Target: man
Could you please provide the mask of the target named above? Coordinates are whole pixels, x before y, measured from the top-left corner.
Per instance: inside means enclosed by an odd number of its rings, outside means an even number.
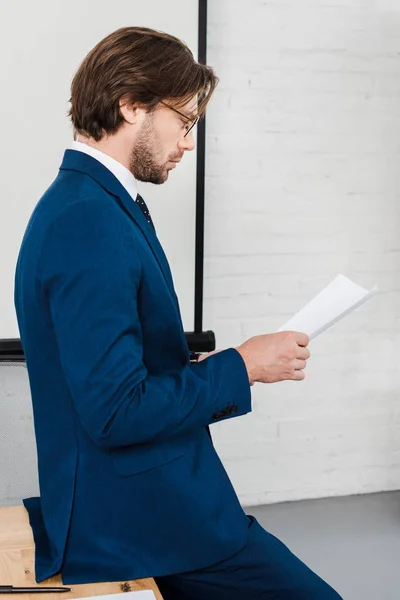
[[[196,63],[187,47],[174,37],[147,29],[130,27],[118,30],[100,42],[86,57],[72,81],[70,113],[77,141],[66,151],[59,174],[36,206],[23,240],[16,272],[15,303],[31,386],[38,454],[41,497],[25,500],[36,542],[36,577],[39,582],[61,570],[64,584],[156,577],[165,599],[209,600],[267,598],[317,600],[338,600],[338,595],[287,550],[285,546],[244,513],[213,446],[207,428],[208,424],[250,412],[252,383],[302,379],[309,354],[307,335],[293,332],[258,336],[237,347],[206,356],[196,363],[190,361],[170,270],[143,199],[137,193],[137,180],[162,184],[186,153],[194,148],[192,127],[207,105],[217,81],[212,69]]]

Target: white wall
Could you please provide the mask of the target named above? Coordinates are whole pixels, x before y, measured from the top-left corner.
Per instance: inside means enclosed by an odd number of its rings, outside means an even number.
[[[275,0],[221,0],[209,3],[208,60],[222,79],[208,112],[205,295],[204,326],[215,330],[219,348],[237,344],[253,334],[274,331],[340,271],[366,287],[377,283],[381,294],[313,342],[306,382],[255,386],[253,414],[212,426],[215,442],[244,505],[308,498],[400,489],[400,92],[400,5],[398,0]]]
[[[19,337],[13,299],[15,266],[22,238],[32,211],[41,196],[57,175],[64,151],[73,140],[72,129],[67,114],[69,108],[70,82],[80,63],[95,44],[117,28],[129,25],[147,26],[167,31],[184,39],[196,54],[198,43],[198,0],[181,0],[134,2],[130,0],[119,0],[114,9],[110,11],[110,2],[95,0],[69,0],[68,4],[51,0],[22,0],[18,2],[0,1],[0,20],[1,28],[0,45],[1,67],[0,90],[0,114],[2,118],[2,143],[0,147],[0,264],[1,283],[0,304],[0,339]],[[196,154],[190,152],[180,166],[178,178],[174,172],[164,186],[140,184],[139,189],[149,205],[156,228],[172,267],[176,289],[179,296],[185,331],[192,331],[194,323],[194,305],[196,209]],[[180,219],[185,223],[177,236],[175,222]]]

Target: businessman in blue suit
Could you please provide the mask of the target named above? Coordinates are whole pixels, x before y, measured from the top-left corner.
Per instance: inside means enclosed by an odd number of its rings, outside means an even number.
[[[244,513],[211,441],[207,425],[251,412],[251,384],[303,379],[309,352],[307,335],[293,332],[256,336],[240,346],[190,360],[170,270],[143,198],[138,194],[137,180],[161,184],[194,143],[192,127],[204,111],[218,79],[210,68],[196,63],[187,47],[174,37],[151,30],[131,27],[118,30],[100,42],[86,57],[72,81],[70,114],[76,139],[66,151],[58,175],[38,203],[29,222],[21,248],[16,271],[15,302],[31,388],[37,444],[41,497],[25,500],[36,542],[36,581],[44,580],[61,570],[64,584],[155,577],[165,600],[236,600],[243,599],[338,600],[340,596],[252,518]]]

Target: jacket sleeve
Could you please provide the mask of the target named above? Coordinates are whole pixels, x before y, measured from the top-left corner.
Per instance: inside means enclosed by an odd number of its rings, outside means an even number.
[[[241,415],[251,411],[251,397],[247,371],[240,354],[232,348],[216,354],[197,364],[186,363],[175,370],[156,375],[149,374],[143,361],[141,326],[138,314],[137,297],[143,267],[134,242],[131,227],[122,211],[111,202],[108,207],[90,200],[77,202],[57,219],[47,237],[42,256],[42,286],[48,300],[62,367],[75,409],[84,428],[98,446],[112,448],[146,442],[167,437],[223,419]]]

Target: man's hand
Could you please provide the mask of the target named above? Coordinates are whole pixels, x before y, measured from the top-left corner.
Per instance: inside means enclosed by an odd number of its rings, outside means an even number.
[[[301,380],[305,378],[304,370],[307,360],[310,356],[310,352],[307,347],[309,342],[309,337],[304,333],[289,331],[262,335],[251,338],[235,349],[241,354],[245,363],[249,377],[250,386],[256,382],[271,383],[286,380]]]

